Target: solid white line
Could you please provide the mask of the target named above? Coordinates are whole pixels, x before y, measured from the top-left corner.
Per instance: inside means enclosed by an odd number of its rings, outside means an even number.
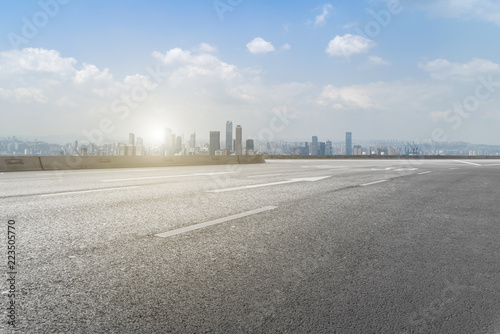
[[[180,177],[201,176],[206,176],[221,175],[225,174],[236,173],[237,172],[219,172],[215,173],[199,173],[180,175],[155,176],[148,177],[128,178],[124,179],[120,179],[100,180],[103,182],[117,182],[123,181],[144,180],[152,179],[173,178]]]
[[[462,163],[467,164],[473,165],[476,166],[482,166],[479,164],[466,161],[458,160],[453,160],[453,161]]]
[[[295,180],[287,180],[289,181],[272,182],[274,183],[261,184],[245,186],[230,188],[211,190],[207,192],[218,193],[232,191],[239,190],[256,188],[268,186],[278,185],[292,183],[299,182]]]
[[[248,216],[267,211],[276,209],[278,207],[272,206],[269,206],[249,211],[234,215],[209,221],[207,222],[201,223],[186,227],[177,229],[170,231],[158,234],[156,236],[165,238],[171,236],[180,234],[199,229],[218,224],[237,219]]]
[[[129,187],[123,187],[111,188],[101,189],[82,191],[65,192],[59,193],[50,194],[38,195],[41,197],[58,196],[72,194],[79,194],[84,193],[99,192],[106,191],[119,190],[126,189],[137,188],[141,186],[131,186]]]
[[[380,183],[389,181],[387,180],[380,180],[378,181],[372,182],[370,183],[362,184],[359,186],[367,186]]]
[[[500,166],[500,164],[485,164],[487,165],[483,165],[486,166]]]
[[[418,173],[418,175],[422,175],[430,173],[432,173],[432,171],[426,171],[424,172]]]
[[[206,192],[216,193],[227,192],[231,191],[256,188],[270,186],[285,184],[300,182],[314,182],[325,179],[331,177],[329,176],[322,176],[320,177],[300,178],[284,181],[262,184],[251,185],[238,187],[221,189],[211,190],[210,190]]]
[[[57,175],[84,174],[96,174],[107,173],[128,172],[134,172],[155,171],[161,171],[161,169],[166,167],[159,167],[156,169],[145,169],[115,168],[117,169],[111,168],[103,168],[104,170],[95,171],[87,172],[83,171],[79,172],[73,172],[57,170],[53,171],[46,171],[46,173],[39,174],[35,174],[35,175],[42,176]]]
[[[248,176],[248,178],[255,178],[262,177],[277,176],[281,176],[284,174],[264,174],[262,175],[256,175]]]

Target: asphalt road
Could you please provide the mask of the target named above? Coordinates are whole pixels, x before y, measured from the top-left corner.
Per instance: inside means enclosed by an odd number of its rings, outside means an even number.
[[[15,330],[7,324],[7,314],[1,314],[0,332],[39,333],[458,333],[500,334],[500,164],[498,160],[426,160],[422,161],[374,160],[269,160],[266,164],[248,165],[9,173],[0,174],[1,249],[6,250],[8,221],[14,219],[16,231]],[[10,304],[7,279],[0,281],[2,310]],[[3,250],[2,260],[7,265],[7,253]]]

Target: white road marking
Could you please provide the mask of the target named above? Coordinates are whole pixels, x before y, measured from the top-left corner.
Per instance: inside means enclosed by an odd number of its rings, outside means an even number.
[[[462,163],[467,164],[473,165],[476,166],[482,166],[479,164],[466,161],[458,160],[453,160],[453,161]]]
[[[176,175],[156,176],[147,177],[129,178],[124,179],[120,179],[100,180],[103,182],[116,182],[124,181],[145,180],[152,179],[173,178],[181,177],[200,176],[210,176],[228,174],[233,173],[237,173],[235,172],[215,172],[213,173],[196,173],[192,174]]]
[[[165,238],[171,236],[180,234],[195,230],[222,223],[241,218],[259,213],[276,209],[278,207],[272,206],[268,206],[262,208],[249,211],[234,215],[222,218],[217,219],[210,221],[189,226],[158,234],[156,236]]]
[[[264,174],[262,175],[256,175],[248,176],[248,178],[257,178],[262,177],[277,176],[281,176],[284,174]]]
[[[141,186],[131,186],[129,187],[123,187],[111,188],[101,189],[91,190],[81,191],[65,192],[50,194],[38,195],[41,197],[59,196],[73,194],[89,193],[94,192],[101,192],[106,191],[121,190],[126,189],[137,188]]]
[[[380,181],[371,182],[371,183],[362,184],[359,186],[367,186],[376,184],[386,182],[389,180],[378,180]]]
[[[430,173],[432,173],[432,171],[426,171],[424,172],[418,173],[418,175],[422,175]]]
[[[162,171],[160,170],[167,168],[165,167],[159,167],[155,169],[141,169],[119,168],[105,168],[106,170],[93,171],[87,172],[82,171],[80,172],[73,172],[61,170],[51,171],[46,171],[46,173],[34,174],[39,176],[60,175],[81,174],[97,174],[106,173],[127,172],[133,172],[154,171]]]
[[[455,167],[453,167],[448,169],[453,170],[460,169],[456,167]]]
[[[485,164],[487,165],[482,165],[485,166],[500,166],[500,164]]]
[[[230,188],[211,190],[207,192],[217,193],[233,191],[237,190],[250,189],[262,187],[278,185],[285,184],[301,182],[313,182],[325,179],[330,177],[332,176],[325,176],[321,177],[301,178],[300,178],[284,181],[270,183],[244,186],[231,188]]]
[[[300,166],[303,168],[310,168],[327,169],[344,168],[348,167],[346,166],[340,166],[324,165],[317,165],[315,166]]]

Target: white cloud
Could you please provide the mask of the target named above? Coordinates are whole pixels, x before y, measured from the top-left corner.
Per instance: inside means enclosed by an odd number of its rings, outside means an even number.
[[[392,64],[390,62],[385,60],[380,57],[376,56],[370,56],[368,59],[369,64],[380,66],[388,66]]]
[[[480,20],[493,23],[500,26],[500,5],[499,1],[485,0],[429,0],[416,4],[425,9],[434,17],[457,18],[468,20]]]
[[[331,8],[332,10],[332,5],[329,4],[325,4],[322,8],[322,13],[316,16],[314,25],[324,25],[326,22],[326,20],[330,13]]]
[[[388,111],[392,114],[410,110],[419,111],[429,110],[437,98],[442,98],[444,94],[448,94],[451,90],[449,87],[438,85],[430,85],[426,83],[422,83],[410,81],[397,81],[393,82],[374,82],[366,84],[337,87],[330,85],[325,86],[322,91],[317,100],[318,104],[325,107],[336,110],[363,110],[368,111],[381,110]]]
[[[33,48],[27,48],[22,50],[13,50],[0,52],[0,73],[20,73],[27,72],[52,73],[60,75],[64,75],[72,72],[76,63],[75,58],[62,58],[59,52],[54,50],[50,50]]]
[[[262,37],[257,37],[247,44],[246,45],[248,50],[253,54],[263,54],[274,51],[275,49],[273,45],[269,42],[265,41]]]
[[[366,53],[373,47],[376,45],[374,41],[357,35],[347,34],[343,36],[337,36],[329,42],[326,52],[332,56],[349,58],[353,55],[357,54]]]
[[[218,50],[217,49],[216,47],[211,45],[207,43],[201,43],[198,47],[197,51],[201,52],[210,53],[214,53]]]
[[[450,111],[434,111],[430,113],[430,116],[433,121],[439,121],[445,119],[450,113]]]
[[[291,45],[287,43],[283,45],[282,45],[280,49],[283,51],[287,51],[291,49]]]
[[[343,29],[350,29],[356,26],[358,26],[358,23],[356,22],[351,22],[343,25]]]
[[[451,62],[445,59],[438,59],[424,63],[419,63],[418,67],[429,73],[432,78],[438,80],[449,80],[472,81],[476,80],[478,76],[483,75],[500,72],[500,65],[492,62],[489,60],[474,58],[470,62],[466,63]]]

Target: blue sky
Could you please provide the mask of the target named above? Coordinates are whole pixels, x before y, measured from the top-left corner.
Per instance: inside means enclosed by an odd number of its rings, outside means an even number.
[[[43,0],[2,3],[0,15],[0,106],[2,117],[0,136],[33,136],[64,135],[96,140],[125,138],[129,131],[152,142],[164,126],[186,135],[194,131],[203,139],[211,129],[223,131],[226,119],[244,127],[244,137],[259,139],[308,139],[315,134],[322,140],[342,138],[345,131],[352,131],[354,139],[462,140],[476,143],[499,144],[500,138],[497,133],[500,123],[500,50],[497,46],[500,33],[500,3],[489,0],[381,1],[260,1],[256,0],[118,1]],[[162,72],[160,82],[151,73]]]

